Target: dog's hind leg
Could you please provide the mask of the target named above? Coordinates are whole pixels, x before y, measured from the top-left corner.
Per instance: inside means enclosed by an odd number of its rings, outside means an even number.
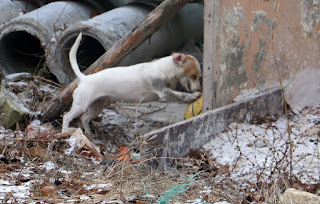
[[[85,107],[79,105],[73,104],[71,110],[63,116],[62,132],[66,132],[68,130],[70,122],[74,119],[84,114],[85,113],[87,108],[83,108]]]
[[[105,97],[101,97],[96,100],[89,106],[87,111],[81,118],[81,122],[85,131],[86,134],[91,137],[93,135],[90,128],[89,122],[93,119],[97,117],[101,113],[104,108],[110,105],[110,102],[108,97],[106,95]]]

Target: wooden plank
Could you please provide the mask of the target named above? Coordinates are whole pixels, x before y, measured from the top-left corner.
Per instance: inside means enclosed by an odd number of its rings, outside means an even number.
[[[217,62],[218,56],[218,44],[219,30],[220,8],[220,0],[204,0],[204,33],[203,68],[203,112],[205,112],[216,108],[214,104],[216,100],[217,96],[217,88],[219,85],[219,77],[220,69],[218,61]]]
[[[119,64],[125,57],[139,46],[161,27],[160,26],[168,21],[172,17],[182,8],[190,1],[188,0],[165,0],[155,9],[135,28],[116,43],[103,55],[87,69],[84,73],[87,74],[91,74],[102,70],[109,67],[113,67]],[[58,118],[70,107],[72,100],[72,94],[78,83],[78,79],[76,79],[57,96],[44,107],[44,113],[43,115],[45,120],[51,121]]]
[[[150,163],[155,167],[165,168],[174,164],[175,159],[187,156],[191,149],[198,149],[224,131],[230,123],[236,122],[240,123],[249,122],[266,117],[274,117],[276,118],[283,114],[283,100],[281,88],[277,88],[248,98],[241,101],[217,108],[189,119],[153,131],[141,136],[141,152],[144,154],[142,158],[154,158]]]

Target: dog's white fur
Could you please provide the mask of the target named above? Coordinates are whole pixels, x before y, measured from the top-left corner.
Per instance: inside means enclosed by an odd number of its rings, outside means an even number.
[[[80,33],[70,51],[69,56],[71,65],[74,72],[80,81],[73,94],[73,103],[70,111],[64,115],[63,120],[62,131],[67,131],[70,122],[81,115],[81,121],[85,130],[86,134],[91,134],[89,123],[92,119],[98,116],[106,105],[110,105],[111,102],[122,101],[122,100],[132,102],[163,100],[180,101],[188,103],[197,99],[201,94],[201,88],[199,78],[201,75],[200,64],[195,58],[189,55],[174,53],[170,56],[159,59],[155,61],[135,65],[126,67],[120,67],[110,68],[91,75],[84,75],[79,69],[76,59],[76,53],[82,37],[82,33]],[[176,86],[179,81],[185,89],[194,93],[181,92],[173,90]]]

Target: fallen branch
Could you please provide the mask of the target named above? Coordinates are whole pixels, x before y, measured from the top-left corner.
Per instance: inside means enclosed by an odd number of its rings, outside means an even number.
[[[159,29],[161,25],[165,23],[172,17],[182,8],[190,1],[188,0],[165,0],[155,9],[135,28],[116,43],[104,54],[89,67],[84,73],[86,74],[90,74],[98,72],[106,68],[113,67],[117,65],[129,54],[155,33]],[[70,107],[72,100],[72,94],[78,83],[78,79],[75,79],[70,85],[60,92],[58,96],[48,103],[44,108],[44,119],[50,121],[58,118]]]

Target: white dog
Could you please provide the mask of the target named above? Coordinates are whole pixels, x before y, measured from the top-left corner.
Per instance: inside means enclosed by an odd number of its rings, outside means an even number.
[[[113,102],[119,101],[138,102],[142,102],[161,100],[179,101],[189,103],[197,99],[201,94],[201,88],[199,78],[201,75],[200,64],[193,56],[175,53],[170,56],[159,59],[155,61],[135,65],[126,67],[120,67],[110,68],[91,75],[84,75],[79,69],[76,58],[76,53],[82,37],[82,33],[80,33],[70,51],[69,56],[72,68],[75,74],[79,79],[79,83],[73,94],[73,103],[70,111],[64,115],[62,129],[63,132],[67,131],[70,122],[81,115],[81,121],[86,133],[91,135],[91,131],[89,126],[89,122],[100,114],[103,108]],[[192,93],[181,92],[173,90],[179,81],[187,91]]]

